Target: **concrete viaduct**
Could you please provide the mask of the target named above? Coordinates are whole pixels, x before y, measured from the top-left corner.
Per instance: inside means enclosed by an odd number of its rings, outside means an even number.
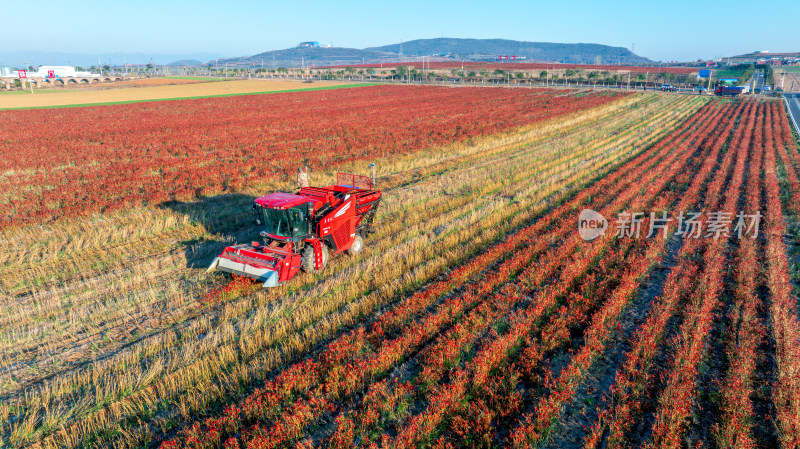
[[[124,78],[117,76],[102,76],[100,77],[71,77],[49,78],[29,78],[19,79],[22,83],[23,88],[28,88],[28,82],[36,88],[58,87],[76,85],[84,85],[120,81]],[[0,78],[0,89],[6,89],[10,90],[14,85],[17,78],[7,77],[5,78]]]

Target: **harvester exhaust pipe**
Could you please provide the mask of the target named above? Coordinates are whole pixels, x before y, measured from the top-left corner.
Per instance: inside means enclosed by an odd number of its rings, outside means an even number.
[[[372,188],[374,189],[376,185],[376,165],[373,163],[372,163],[368,166],[371,168],[372,178]]]

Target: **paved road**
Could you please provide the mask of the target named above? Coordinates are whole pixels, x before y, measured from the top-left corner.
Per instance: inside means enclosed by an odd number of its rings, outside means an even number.
[[[758,71],[754,73],[753,78],[752,92],[762,92],[764,88],[765,81],[765,77],[763,71]]]
[[[791,115],[793,119],[793,123],[799,134],[800,132],[800,94],[794,93],[796,94],[783,94],[788,104]]]

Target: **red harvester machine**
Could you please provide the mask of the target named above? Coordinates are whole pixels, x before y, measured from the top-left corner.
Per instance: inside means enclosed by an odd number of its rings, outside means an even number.
[[[382,195],[380,190],[373,189],[373,182],[369,177],[343,173],[338,173],[336,185],[325,187],[303,187],[296,194],[279,192],[257,198],[253,207],[257,222],[262,228],[263,243],[239,244],[227,247],[213,262],[207,271],[212,272],[217,270],[254,278],[264,282],[264,287],[273,287],[291,279],[301,268],[305,271],[314,272],[322,270],[327,263],[330,252],[336,254],[346,251],[353,255],[362,250],[364,238],[373,232],[373,220]]]

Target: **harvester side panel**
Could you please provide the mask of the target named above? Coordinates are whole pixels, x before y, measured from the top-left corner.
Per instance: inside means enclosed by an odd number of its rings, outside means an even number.
[[[354,233],[354,225],[354,220],[346,220],[332,233],[337,249],[344,249],[348,248],[352,244],[351,237]]]
[[[334,254],[347,250],[352,244],[355,233],[355,218],[356,206],[355,197],[350,197],[347,201],[343,202],[339,207],[328,213],[326,217],[322,219],[319,225],[319,236],[328,242],[333,242]]]

